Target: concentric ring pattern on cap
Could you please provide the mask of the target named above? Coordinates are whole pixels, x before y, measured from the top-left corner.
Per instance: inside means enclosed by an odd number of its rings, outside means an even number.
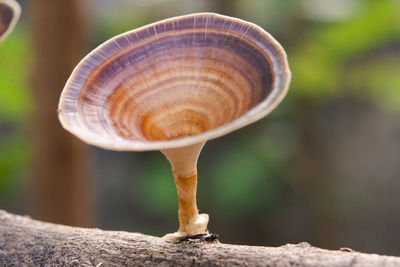
[[[62,93],[59,105],[59,117],[63,127],[88,143],[108,149],[119,150],[157,150],[184,146],[202,142],[218,137],[256,121],[268,114],[282,99],[286,94],[290,80],[290,72],[284,50],[273,37],[257,25],[238,19],[211,13],[199,13],[163,20],[119,35],[107,41],[94,50],[80,62],[71,75]]]

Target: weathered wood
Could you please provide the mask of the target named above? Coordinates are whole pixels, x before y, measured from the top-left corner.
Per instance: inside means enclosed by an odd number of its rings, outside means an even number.
[[[116,266],[120,265],[137,266],[230,266],[400,266],[400,258],[355,252],[351,250],[333,251],[313,247],[306,243],[302,243],[294,245],[290,244],[280,247],[264,247],[233,245],[200,241],[188,241],[184,243],[176,244],[165,243],[161,238],[135,233],[108,231],[70,227],[37,221],[25,216],[13,215],[0,210],[0,265],[4,266],[46,265],[53,266],[57,265],[78,266]]]

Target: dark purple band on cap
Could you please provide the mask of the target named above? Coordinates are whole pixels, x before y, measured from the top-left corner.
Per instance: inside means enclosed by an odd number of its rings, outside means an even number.
[[[13,16],[13,11],[9,6],[0,3],[0,36],[7,30],[12,20]]]

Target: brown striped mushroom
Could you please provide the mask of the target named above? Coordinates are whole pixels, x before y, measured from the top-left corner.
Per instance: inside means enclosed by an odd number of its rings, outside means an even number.
[[[179,232],[166,235],[165,240],[176,241],[183,237],[207,234],[208,214],[198,214],[196,202],[197,172],[196,168],[198,156],[206,141],[222,136],[256,121],[265,116],[274,109],[286,94],[291,76],[284,50],[272,36],[257,25],[238,19],[211,13],[198,13],[163,20],[119,35],[105,42],[84,58],[74,70],[66,84],[59,103],[59,118],[64,128],[89,144],[112,150],[133,151],[160,150],[170,162],[178,193],[179,213]]]
[[[0,42],[2,42],[8,35],[13,29],[19,18],[21,10],[20,6],[16,1],[12,0],[0,0]]]

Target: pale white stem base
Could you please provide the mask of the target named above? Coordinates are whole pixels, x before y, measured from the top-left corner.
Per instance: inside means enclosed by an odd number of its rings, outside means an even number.
[[[183,238],[187,236],[204,235],[208,234],[207,226],[209,219],[209,218],[208,214],[198,214],[198,215],[190,220],[186,226],[186,231],[178,231],[174,233],[170,233],[163,236],[162,238],[166,241],[171,243],[175,243],[179,241]]]
[[[196,203],[197,177],[197,169],[196,167],[199,154],[205,143],[205,142],[185,147],[164,150],[160,151],[167,157],[172,167],[172,170],[177,190],[179,207],[179,228],[176,233],[168,234],[163,237],[167,242],[175,242],[182,238],[182,237],[208,233],[207,226],[209,218],[208,214],[199,214]]]

